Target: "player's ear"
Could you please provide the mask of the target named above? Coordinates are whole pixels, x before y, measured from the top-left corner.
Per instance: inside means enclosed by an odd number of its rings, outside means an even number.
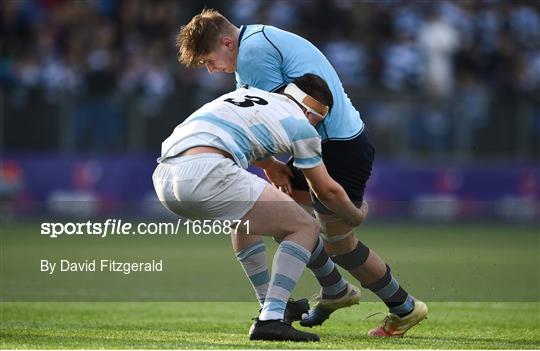
[[[229,35],[224,35],[221,37],[220,44],[223,46],[227,47],[228,49],[232,49],[234,44],[234,42],[232,39]]]

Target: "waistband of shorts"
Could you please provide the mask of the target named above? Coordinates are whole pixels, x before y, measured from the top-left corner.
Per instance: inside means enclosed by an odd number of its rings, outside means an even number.
[[[168,164],[180,164],[186,162],[197,160],[212,159],[226,159],[227,157],[217,153],[202,153],[200,154],[188,155],[182,156],[178,156],[174,157],[166,158],[162,160],[158,160],[159,163]]]

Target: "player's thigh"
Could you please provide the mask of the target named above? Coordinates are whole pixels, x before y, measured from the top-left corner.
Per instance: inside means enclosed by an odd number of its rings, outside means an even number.
[[[330,176],[343,187],[349,197],[357,206],[361,206],[363,200],[366,184],[371,175],[375,151],[373,146],[370,141],[368,131],[364,130],[360,135],[350,140],[328,140],[322,144],[322,150],[323,160]],[[302,172],[293,165],[293,158],[286,163],[293,175],[291,180],[293,187],[293,198],[298,202],[305,205],[310,201],[315,209],[319,212],[330,214],[331,212],[311,193],[311,200],[307,199],[307,192],[310,191],[308,184]]]
[[[323,143],[322,150],[323,160],[330,176],[342,186],[353,203],[359,207],[362,205],[366,185],[371,175],[375,151],[369,139],[368,131],[364,130],[360,135],[351,140],[340,141],[332,140]],[[315,209],[319,212],[331,213],[314,195],[313,197],[313,204]]]
[[[321,229],[321,236],[323,239],[325,250],[332,255],[336,255],[352,251],[357,246],[357,239],[354,233],[354,228],[348,224],[335,214],[322,213],[316,212],[316,216],[319,221]]]
[[[307,235],[316,237],[319,231],[319,226],[317,221],[312,217],[301,207],[288,196],[268,183],[262,193],[248,213],[243,217],[242,221],[249,224],[249,234],[264,235],[268,235],[273,236],[279,239],[291,234],[303,232]],[[246,225],[239,226],[240,234],[246,234],[247,229]]]

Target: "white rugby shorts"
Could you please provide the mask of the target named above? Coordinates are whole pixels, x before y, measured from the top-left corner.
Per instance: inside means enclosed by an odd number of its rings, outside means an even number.
[[[155,170],[152,177],[157,196],[164,206],[173,212],[181,216],[193,219],[237,220],[243,218],[259,198],[268,182],[238,166],[234,161],[219,154],[213,153],[203,153],[166,159],[159,164]]]

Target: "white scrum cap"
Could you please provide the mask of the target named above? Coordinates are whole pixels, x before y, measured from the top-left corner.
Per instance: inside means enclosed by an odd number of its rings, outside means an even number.
[[[320,102],[304,92],[298,86],[293,83],[289,83],[285,88],[284,93],[291,96],[300,104],[310,112],[320,117],[321,118],[325,118],[329,111],[329,107],[321,103]]]

